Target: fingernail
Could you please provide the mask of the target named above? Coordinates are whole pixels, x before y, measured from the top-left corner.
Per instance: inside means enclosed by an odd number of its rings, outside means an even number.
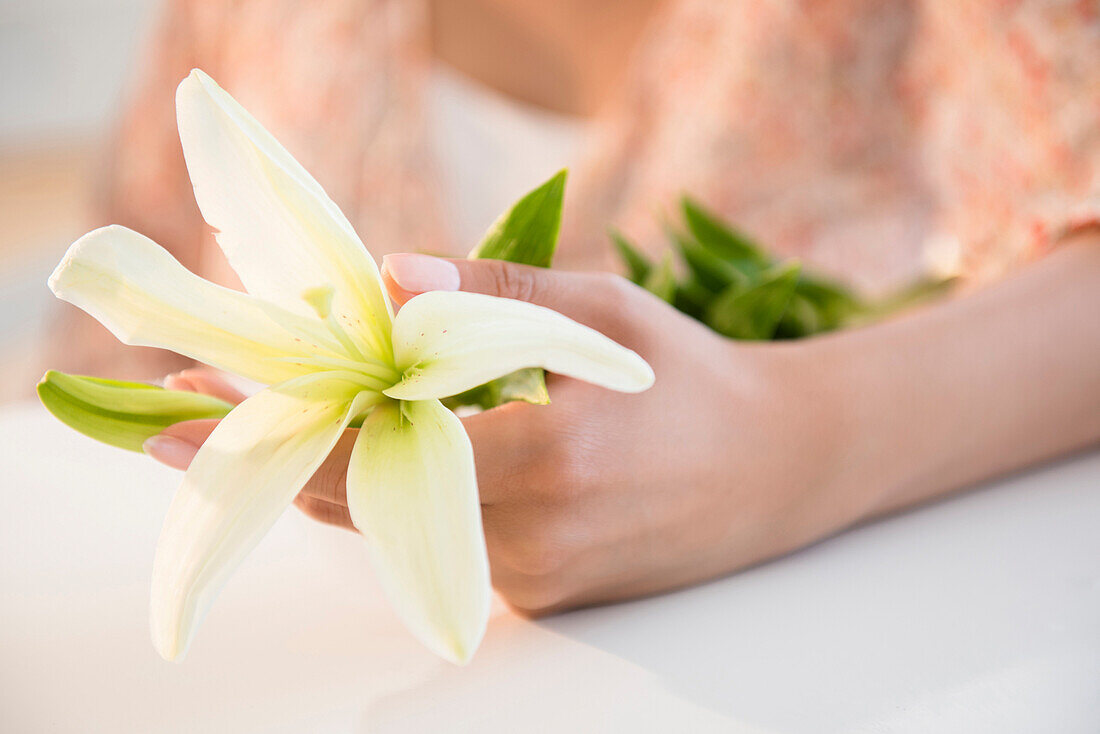
[[[143,451],[156,460],[171,467],[182,470],[186,470],[198,451],[198,447],[188,442],[172,436],[156,435],[143,442]]]
[[[195,388],[191,380],[181,371],[167,375],[164,379],[163,383],[165,388],[171,390],[181,391],[198,392]]]
[[[434,290],[449,291],[459,290],[460,277],[457,267],[452,263],[442,259],[422,254],[401,253],[383,256],[383,267],[395,283],[402,289],[411,293],[421,293]]]

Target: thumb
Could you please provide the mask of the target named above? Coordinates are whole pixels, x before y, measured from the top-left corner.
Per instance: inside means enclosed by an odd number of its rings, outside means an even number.
[[[603,273],[579,273],[559,271],[496,260],[443,259],[421,254],[401,253],[383,257],[382,276],[391,297],[400,306],[416,295],[432,290],[465,291],[525,301],[550,308],[583,323],[607,322],[605,317],[618,301],[616,297],[625,290],[626,281],[614,275]]]

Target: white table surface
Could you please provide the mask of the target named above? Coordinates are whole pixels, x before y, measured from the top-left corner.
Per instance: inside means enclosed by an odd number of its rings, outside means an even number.
[[[1100,452],[1068,461],[846,534],[760,568],[680,593],[530,623],[496,606],[484,644],[468,668],[439,662],[408,635],[381,598],[356,536],[310,523],[289,511],[228,584],[182,664],[163,663],[150,645],[147,628],[148,581],[159,525],[179,475],[143,457],[96,444],[55,423],[39,407],[25,403],[0,410],[0,731],[7,732],[489,732],[997,732],[1100,732]]]

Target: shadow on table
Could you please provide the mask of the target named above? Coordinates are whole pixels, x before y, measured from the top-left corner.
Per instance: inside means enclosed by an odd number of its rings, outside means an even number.
[[[570,613],[538,622],[540,627],[633,663],[653,673],[676,694],[703,707],[784,732],[849,730],[899,719],[927,720],[960,705],[955,699],[966,692],[963,708],[990,705],[992,721],[1008,721],[1061,700],[1085,721],[1082,701],[1092,700],[1087,687],[1100,685],[1100,627],[1093,614],[1100,606],[1100,574],[1086,560],[1100,551],[1094,531],[1100,505],[1100,454],[1094,454],[854,530],[790,556],[725,579],[664,596]]]
[[[358,731],[380,734],[415,731],[482,732],[634,732],[690,731],[695,733],[772,734],[729,713],[718,714],[667,691],[658,676],[619,657],[502,611],[494,616],[485,642],[470,666],[461,669],[443,662],[418,684],[375,697],[362,715]]]

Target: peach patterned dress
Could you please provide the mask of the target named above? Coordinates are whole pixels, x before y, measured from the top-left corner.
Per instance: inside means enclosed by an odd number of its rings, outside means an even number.
[[[675,0],[665,4],[637,48],[624,89],[592,127],[591,157],[573,171],[561,255],[568,267],[613,267],[603,233],[612,222],[653,251],[663,247],[659,219],[685,190],[771,246],[873,290],[912,277],[924,268],[929,251],[948,256],[976,280],[988,280],[1046,251],[1070,228],[1097,221],[1100,210],[1100,0],[771,0],[753,1]],[[431,62],[423,6],[415,0],[171,0],[139,69],[131,107],[121,123],[104,217],[132,226],[175,250],[188,266],[211,273],[219,270],[212,248],[195,247],[206,232],[192,199],[175,131],[172,95],[176,84],[195,65],[207,70],[261,120],[325,186],[375,254],[399,250],[466,251],[472,243],[455,241],[438,206],[436,161],[425,138],[424,84]]]

